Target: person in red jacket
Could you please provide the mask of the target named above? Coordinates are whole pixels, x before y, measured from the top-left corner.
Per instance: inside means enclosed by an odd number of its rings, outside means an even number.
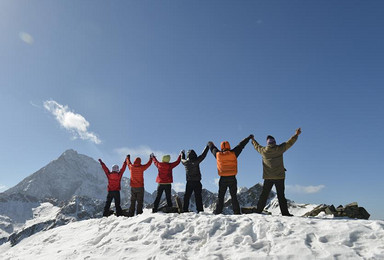
[[[148,162],[144,165],[141,164],[141,158],[139,157],[135,158],[133,165],[130,160],[130,155],[128,155],[126,161],[131,174],[130,184],[131,188],[131,204],[129,209],[128,216],[134,216],[136,203],[137,201],[136,215],[144,213],[143,212],[144,189],[144,171],[148,169],[152,162],[152,160],[150,157]]]
[[[156,179],[156,181],[158,184],[157,192],[157,196],[154,202],[154,204],[153,213],[157,212],[160,201],[163,191],[165,191],[167,203],[168,207],[172,207],[171,192],[171,184],[173,180],[172,170],[180,163],[181,159],[181,153],[179,154],[178,159],[174,162],[170,163],[170,155],[164,155],[162,159],[162,162],[159,162],[156,158],[152,152],[151,157],[155,165],[158,169],[158,175]]]
[[[114,202],[115,200],[116,213],[117,217],[122,215],[122,209],[120,205],[120,198],[121,182],[122,176],[125,171],[127,164],[126,160],[125,160],[121,169],[120,171],[118,165],[113,165],[112,168],[112,172],[110,172],[110,171],[101,159],[99,159],[99,161],[108,179],[108,193],[106,203],[104,209],[103,216],[108,216],[111,203],[114,198]]]

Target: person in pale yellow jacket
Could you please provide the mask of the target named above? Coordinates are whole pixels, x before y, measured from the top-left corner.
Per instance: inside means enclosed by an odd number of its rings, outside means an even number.
[[[281,144],[277,145],[274,137],[269,135],[267,138],[267,146],[262,146],[252,137],[252,143],[256,151],[257,151],[261,154],[263,163],[263,180],[264,178],[263,190],[260,196],[258,203],[256,212],[261,213],[265,207],[268,197],[273,185],[275,185],[277,193],[280,209],[283,216],[292,216],[288,210],[287,201],[285,197],[285,170],[283,159],[283,153],[286,151],[297,141],[298,137],[301,133],[301,128],[298,128],[295,133],[288,141]]]

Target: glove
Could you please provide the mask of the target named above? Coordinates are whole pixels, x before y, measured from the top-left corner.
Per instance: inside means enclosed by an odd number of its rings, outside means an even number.
[[[100,159],[97,160],[101,163],[102,163],[102,160]]]
[[[151,153],[150,156],[150,158],[153,158],[154,157],[154,153]]]

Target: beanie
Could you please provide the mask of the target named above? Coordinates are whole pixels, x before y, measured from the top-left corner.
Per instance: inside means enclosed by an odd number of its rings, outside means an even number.
[[[119,172],[119,166],[115,164],[115,165],[112,166],[112,172]]]
[[[170,155],[164,155],[162,158],[162,162],[170,163],[168,162],[170,162]]]

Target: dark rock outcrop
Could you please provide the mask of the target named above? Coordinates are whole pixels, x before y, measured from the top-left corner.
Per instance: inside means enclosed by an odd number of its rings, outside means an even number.
[[[328,205],[322,204],[317,207],[311,211],[303,215],[303,216],[307,217],[312,216],[317,216],[320,212],[324,212],[328,215],[332,215],[336,217],[346,217],[356,219],[369,219],[370,215],[363,207],[359,207],[357,202],[353,202],[344,206],[341,205],[336,208],[332,205]]]

